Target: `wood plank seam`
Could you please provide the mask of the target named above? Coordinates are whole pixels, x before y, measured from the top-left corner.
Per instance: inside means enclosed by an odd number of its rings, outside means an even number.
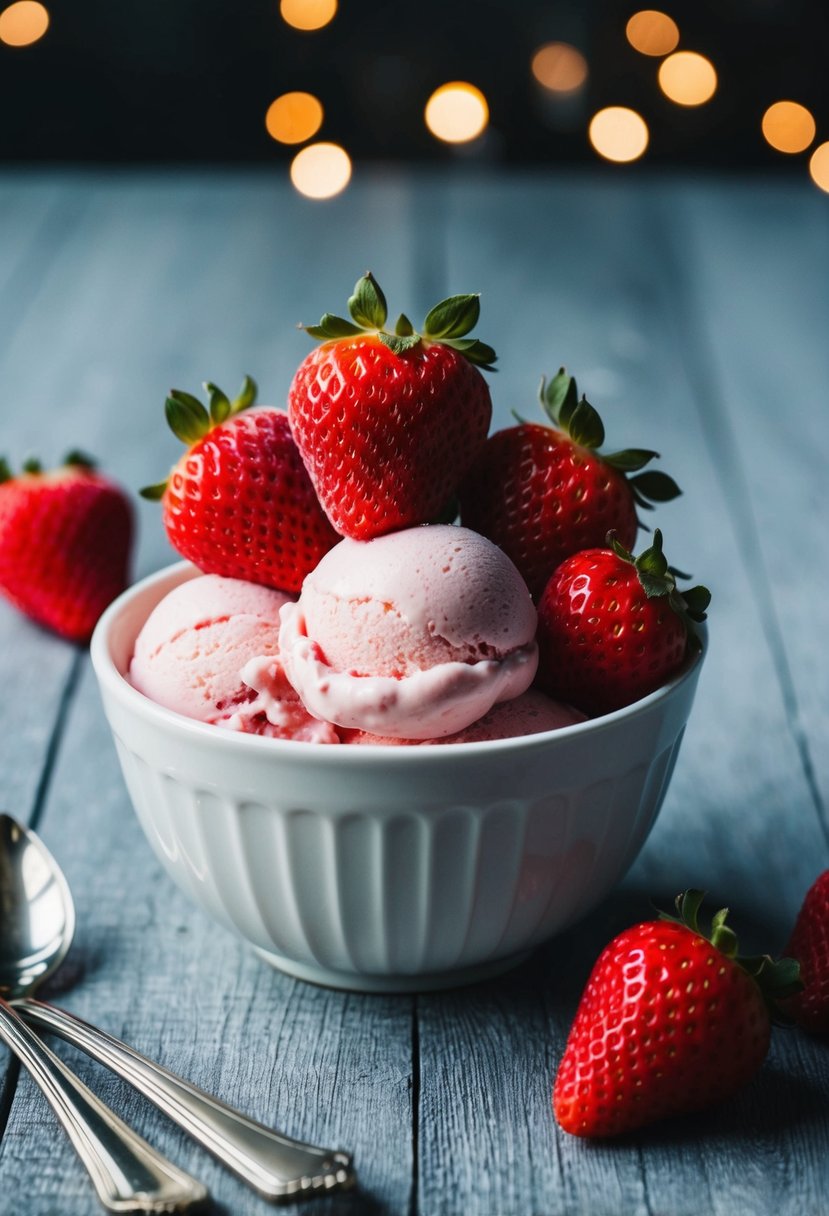
[[[7,1071],[0,1092],[0,1150],[2,1147],[2,1141],[8,1122],[20,1072],[20,1064],[15,1056],[9,1054],[9,1061]]]
[[[41,773],[35,792],[33,804],[27,820],[30,827],[36,830],[41,819],[48,795],[57,757],[64,734],[70,708],[79,683],[81,671],[86,657],[84,650],[77,649],[60,696],[53,726],[49,739]]]
[[[783,631],[774,606],[771,584],[762,548],[756,519],[751,506],[746,474],[725,399],[713,370],[714,354],[696,308],[691,304],[695,289],[687,270],[693,259],[681,257],[678,245],[684,226],[669,221],[667,201],[649,198],[646,205],[652,212],[651,234],[663,251],[662,261],[673,287],[675,327],[684,334],[684,341],[679,342],[686,378],[699,410],[704,440],[711,451],[713,464],[729,509],[739,552],[743,559],[751,584],[758,589],[755,604],[782,696],[787,724],[795,746],[824,841],[829,847],[829,815],[819,789],[808,739],[803,728],[799,702],[788,658]]]
[[[411,1185],[410,1216],[419,1216],[419,1129],[420,1107],[420,1043],[419,1020],[419,1003],[417,994],[414,994],[412,1000],[411,1096],[412,1174]]]

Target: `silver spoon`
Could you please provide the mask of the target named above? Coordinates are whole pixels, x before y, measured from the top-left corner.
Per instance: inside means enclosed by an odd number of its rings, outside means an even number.
[[[71,897],[60,868],[38,837],[6,816],[0,816],[0,875],[8,871],[11,883],[0,882],[0,990],[7,988],[15,998],[13,1006],[33,1024],[59,1035],[123,1077],[261,1195],[276,1202],[315,1192],[342,1189],[354,1184],[350,1155],[299,1142],[278,1133],[253,1120],[139,1054],[134,1049],[67,1012],[26,996],[47,972],[40,971],[38,959],[45,955],[51,958],[50,974],[67,953],[74,929]],[[37,870],[42,876],[40,885],[49,895],[45,898],[24,882],[23,875]]]
[[[34,1034],[5,999],[27,991],[54,971],[66,954],[74,930],[74,908],[63,876],[47,864],[41,851],[28,847],[26,834],[10,817],[0,814],[0,1037],[25,1065],[45,1095],[87,1169],[101,1202],[110,1212],[183,1212],[206,1199],[208,1192],[202,1184],[167,1161],[101,1102]]]

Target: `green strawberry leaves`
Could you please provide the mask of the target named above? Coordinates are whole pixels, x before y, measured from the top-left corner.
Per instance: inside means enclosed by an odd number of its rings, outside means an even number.
[[[689,637],[699,645],[699,637],[695,626],[703,622],[711,599],[710,591],[701,585],[682,591],[677,587],[676,579],[679,573],[669,565],[663,551],[663,540],[661,531],[655,528],[652,545],[636,557],[621,544],[613,533],[608,534],[607,543],[621,560],[634,566],[645,593],[649,599],[665,597],[673,611],[684,621]]]
[[[424,322],[423,331],[424,336],[436,339],[454,339],[464,337],[474,328],[478,321],[480,313],[479,295],[458,295],[447,298],[434,307],[427,315]]]
[[[204,382],[204,388],[208,396],[208,408],[193,394],[173,388],[165,400],[165,414],[171,430],[185,445],[190,446],[206,436],[211,429],[254,404],[258,390],[255,380],[247,374],[236,397],[231,400],[224,391],[212,382]],[[168,484],[166,480],[143,488],[139,492],[142,497],[151,501],[159,501],[163,496]]]
[[[553,426],[563,431],[577,444],[596,453],[605,441],[605,429],[600,415],[584,396],[579,398],[575,379],[562,366],[556,375],[549,380],[542,378],[538,395],[543,409]],[[647,510],[653,509],[654,503],[668,502],[680,495],[681,490],[673,478],[661,471],[651,470],[641,472],[659,453],[650,449],[632,448],[610,453],[599,453],[605,463],[625,475],[637,506]]]
[[[312,338],[323,341],[333,341],[369,334],[375,335],[389,349],[399,356],[415,348],[423,341],[445,345],[457,351],[473,365],[492,372],[498,356],[492,347],[478,339],[467,336],[478,322],[480,311],[478,294],[456,295],[442,301],[429,311],[419,333],[406,315],[400,314],[391,333],[385,327],[389,315],[385,295],[371,273],[367,272],[357,283],[348,301],[350,320],[328,313],[324,314],[317,325],[301,326]]]
[[[382,291],[369,271],[356,284],[354,292],[348,301],[349,312],[355,323],[363,328],[381,330],[385,325],[388,314],[386,299]]]
[[[699,912],[707,893],[696,889],[690,889],[675,897],[675,916],[660,910],[658,919],[681,925],[707,940],[725,956],[736,963],[752,977],[758,985],[770,1012],[777,1021],[791,1021],[779,1007],[778,1002],[794,995],[803,989],[799,963],[793,958],[773,959],[770,955],[754,956],[740,956],[738,936],[726,922],[730,910],[723,907],[712,916],[710,929],[707,933],[699,924]]]

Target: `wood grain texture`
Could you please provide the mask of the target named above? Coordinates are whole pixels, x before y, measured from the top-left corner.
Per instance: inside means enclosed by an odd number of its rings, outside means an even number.
[[[248,370],[259,378],[262,400],[280,403],[308,340],[293,325],[341,310],[356,276],[371,267],[394,310],[421,315],[443,293],[482,291],[481,334],[502,356],[492,383],[497,425],[509,425],[511,408],[532,417],[539,378],[566,362],[606,420],[609,446],[654,446],[686,495],[658,511],[670,558],[714,589],[709,655],[666,805],[641,857],[620,889],[581,923],[502,980],[451,993],[385,999],[327,992],[271,972],[185,900],[159,869],[131,812],[86,658],[0,607],[0,749],[6,805],[38,826],[66,868],[78,906],[78,940],[52,991],[56,999],[214,1092],[289,1133],[354,1150],[362,1185],[357,1194],[294,1206],[292,1211],[430,1216],[639,1215],[818,1216],[829,1188],[829,1058],[825,1046],[791,1031],[777,1033],[770,1058],[750,1088],[704,1119],[680,1120],[613,1145],[587,1145],[559,1133],[549,1109],[552,1078],[579,994],[596,953],[613,934],[686,885],[703,885],[731,908],[749,949],[781,947],[805,887],[827,863],[825,594],[802,595],[803,575],[823,547],[827,317],[825,205],[808,187],[670,183],[634,177],[377,175],[322,208],[310,205],[267,174],[0,174],[0,336],[6,393],[0,447],[18,461],[37,448],[48,459],[83,445],[130,488],[159,479],[181,450],[162,423],[163,394],[173,385],[195,391],[205,377],[232,388]],[[90,1212],[90,1187],[41,1099],[0,1057],[0,1214]],[[125,1086],[63,1045],[60,1053],[148,1138],[209,1183],[218,1210],[253,1216],[268,1209]],[[138,574],[170,560],[154,506],[141,503]]]
[[[818,1211],[828,1178],[818,1150],[802,1170],[803,1122],[797,1115],[800,1087],[808,1110],[826,1098],[825,1054],[821,1045],[780,1035],[768,1065],[748,1091],[700,1124],[696,1120],[612,1146],[583,1145],[556,1132],[549,1114],[549,1087],[579,993],[599,948],[621,927],[648,916],[651,895],[667,903],[675,891],[689,885],[708,887],[718,903],[730,903],[750,948],[780,948],[806,885],[828,863],[826,842],[764,613],[757,600],[759,542],[747,508],[736,505],[728,480],[733,471],[707,439],[711,410],[699,399],[693,361],[707,353],[690,341],[686,323],[701,314],[703,299],[684,255],[692,246],[676,195],[657,184],[597,191],[590,181],[556,184],[530,177],[517,182],[457,184],[448,196],[450,281],[465,285],[475,271],[484,296],[483,327],[505,351],[525,351],[524,360],[503,361],[496,390],[502,422],[509,407],[530,415],[536,381],[565,361],[605,418],[610,446],[655,446],[687,494],[659,512],[670,559],[714,586],[710,647],[696,705],[666,804],[650,840],[621,890],[583,924],[540,953],[525,971],[520,1005],[516,1004],[518,974],[479,992],[474,1004],[466,993],[420,998],[420,1198],[423,1211],[436,1212],[699,1212],[700,1204],[715,1212]],[[770,216],[763,240],[773,243],[793,217],[782,207]],[[736,215],[750,203],[746,190],[720,191]],[[805,381],[794,416],[814,425]],[[755,447],[753,475],[761,483],[759,470],[775,449]],[[728,349],[727,306],[718,312],[719,341]],[[453,1069],[455,1101],[447,1102],[445,1069]],[[809,1125],[814,1144],[823,1143],[824,1132]],[[781,568],[767,577],[782,582],[787,576]],[[805,190],[800,196],[805,212],[812,206]],[[803,632],[815,645],[815,623]]]

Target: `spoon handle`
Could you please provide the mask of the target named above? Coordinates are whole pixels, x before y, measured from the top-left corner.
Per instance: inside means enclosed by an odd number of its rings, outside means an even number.
[[[14,1006],[34,1025],[55,1033],[123,1077],[237,1175],[268,1199],[280,1200],[312,1192],[347,1188],[355,1182],[349,1154],[317,1147],[284,1136],[251,1119],[145,1057],[127,1045],[65,1011],[33,999],[17,999]]]
[[[102,1205],[111,1212],[179,1213],[207,1199],[207,1190],[203,1185],[170,1163],[124,1123],[102,1102],[43,1044],[5,1000],[0,997],[0,1036],[28,1069],[48,1100],[87,1169]]]

